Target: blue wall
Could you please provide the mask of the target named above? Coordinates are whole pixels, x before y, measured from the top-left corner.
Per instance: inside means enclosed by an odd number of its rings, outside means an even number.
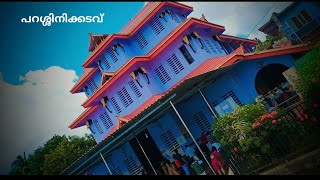
[[[320,8],[314,3],[316,2],[297,2],[295,3],[299,3],[293,7],[286,12],[282,14],[279,18],[280,23],[281,23],[284,28],[287,27],[286,23],[284,22],[288,22],[288,23],[293,30],[297,32],[299,29],[297,28],[291,20],[291,18],[295,16],[305,9],[312,18],[316,20],[312,21],[304,27],[302,29],[303,32],[298,32],[299,33],[298,36],[302,36],[306,33],[314,28],[318,25],[319,27],[320,21]],[[288,28],[285,32],[290,36],[293,35],[293,32],[289,29]]]
[[[239,80],[239,84],[241,84],[243,88],[243,92],[248,92],[248,96],[252,97],[244,101],[244,103],[253,103],[255,97],[259,95],[258,94],[255,88],[255,78],[259,70],[256,63],[259,61],[263,62],[264,66],[275,63],[284,65],[288,67],[289,68],[293,66],[294,66],[294,58],[290,55],[280,55],[282,56],[277,56],[265,58],[263,58],[255,60],[242,62],[237,65],[235,70],[237,71],[236,77],[237,76]],[[245,93],[240,93],[243,94],[247,94]],[[241,96],[240,99],[243,95],[239,95]]]
[[[277,56],[246,61],[237,63],[229,70],[227,74],[219,78],[201,90],[209,102],[214,109],[214,104],[218,104],[224,101],[223,96],[230,91],[233,91],[242,104],[254,103],[254,98],[258,95],[254,84],[256,75],[260,69],[257,66],[257,62],[263,62],[264,66],[275,63],[284,65],[289,68],[293,66],[294,58],[290,55],[280,55],[282,56]],[[169,130],[172,132],[174,137],[178,143],[177,147],[180,153],[184,155],[184,144],[193,144],[192,146],[195,147],[192,140],[190,137],[183,135],[187,133],[182,125],[175,112],[171,109],[161,116],[154,122],[148,125],[147,128],[159,149],[164,149],[167,155],[167,158],[172,161],[172,152],[161,137],[161,135]],[[204,118],[202,121],[207,121],[209,125],[205,131],[210,130],[211,124],[215,121],[200,93],[196,93],[186,100],[176,105],[178,111],[189,129],[195,138],[198,139],[201,135],[202,131],[198,124],[195,122],[194,115],[202,111]],[[122,150],[116,150],[112,152],[111,160],[113,170],[118,167],[123,170],[123,174],[130,174],[123,161],[130,156],[134,158],[137,164],[139,164],[139,160],[138,160],[128,142],[126,144],[121,147]],[[105,173],[105,169],[99,166],[102,170],[95,170],[96,173]],[[123,151],[126,153],[121,153]]]
[[[179,126],[181,126],[181,123],[177,121],[171,111],[168,111],[163,115],[155,122],[147,126],[147,128],[155,142],[158,148],[159,149],[163,149],[165,150],[169,160],[173,161],[172,157],[173,153],[166,144],[161,136],[161,135],[169,130],[171,131],[177,141],[179,145],[179,146],[175,148],[178,148],[179,152],[181,152],[183,155],[184,153],[180,147],[180,146],[184,144],[184,138],[182,133],[179,129]]]
[[[91,78],[93,78],[94,83],[95,83],[98,88],[101,86],[101,73],[98,71],[94,73]],[[88,97],[92,95],[94,91],[95,93],[96,89],[95,89],[91,86],[89,85],[88,81],[83,85],[85,86],[89,87],[88,88],[87,92],[85,92],[86,96]]]
[[[154,47],[164,38],[176,27],[182,22],[187,20],[179,14],[177,15],[179,20],[178,22],[166,13],[164,17],[165,19],[158,17],[160,13],[156,13],[156,15],[147,23],[134,35],[128,39],[116,39],[112,42],[110,44],[103,53],[109,63],[111,67],[106,71],[110,72],[114,72],[119,68],[126,62],[135,56],[141,56],[145,55]],[[123,44],[125,52],[120,48],[117,49],[118,54],[113,54],[117,57],[118,61],[114,62],[107,49],[113,46],[113,45],[118,43]],[[136,34],[140,33],[146,41],[147,43],[146,45],[145,43],[143,48],[141,48],[136,40]],[[181,10],[171,7],[164,7],[158,12],[162,12],[167,9],[168,9],[172,12],[174,17],[176,16],[175,14]],[[157,26],[160,32],[156,34],[151,25],[151,21],[156,23],[160,23],[160,26]],[[98,57],[95,61],[91,66],[96,66],[96,61],[100,58]],[[105,66],[104,62],[102,66]],[[162,29],[160,27],[162,24]]]

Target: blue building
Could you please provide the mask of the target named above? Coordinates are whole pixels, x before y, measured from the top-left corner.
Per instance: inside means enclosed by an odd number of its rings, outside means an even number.
[[[320,37],[320,6],[319,2],[306,2],[298,1],[291,4],[280,13],[274,13],[269,21],[258,29],[266,34],[273,36],[278,36],[280,32],[282,32],[289,37],[294,41],[299,41],[298,37],[305,43],[309,42],[313,44],[318,41],[319,41]]]
[[[61,174],[105,174],[119,175],[140,174],[142,168],[149,174],[157,174],[161,173],[160,163],[164,158],[172,161],[173,150],[178,150],[181,154],[185,154],[184,144],[198,149],[202,133],[210,132],[211,124],[215,122],[218,117],[230,112],[235,108],[244,104],[254,103],[256,96],[268,90],[285,81],[282,72],[294,65],[294,54],[305,51],[302,44],[274,50],[268,50],[254,53],[252,48],[256,45],[256,41],[222,34],[225,30],[224,26],[218,25],[207,21],[204,16],[199,19],[186,17],[192,12],[194,8],[175,2],[150,2],[117,34],[103,34],[97,35],[89,34],[90,38],[89,50],[91,53],[83,65],[84,71],[70,93],[85,93],[88,98],[82,105],[86,109],[69,127],[73,129],[86,125],[91,131],[96,141],[97,145],[67,168]],[[207,137],[209,141],[213,141],[213,134],[209,133]]]

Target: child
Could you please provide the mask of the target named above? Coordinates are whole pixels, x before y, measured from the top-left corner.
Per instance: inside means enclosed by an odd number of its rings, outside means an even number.
[[[212,146],[212,152],[210,156],[211,160],[211,162],[213,169],[217,172],[218,172],[219,175],[223,175],[221,174],[225,175],[226,174],[224,168],[222,167],[222,163],[220,161],[221,158],[219,152],[218,154],[217,150],[215,146]]]

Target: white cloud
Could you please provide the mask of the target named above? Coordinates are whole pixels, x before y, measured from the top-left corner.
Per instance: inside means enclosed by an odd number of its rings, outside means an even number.
[[[85,110],[81,107],[81,103],[85,101],[86,97],[83,93],[74,95],[69,92],[78,77],[74,70],[67,70],[57,66],[53,66],[44,70],[30,71],[24,76],[19,77],[24,82],[20,85],[12,85],[5,82],[0,74],[0,93],[2,96],[0,103],[2,128],[1,137],[2,148],[0,157],[1,169],[0,174],[4,174],[8,172],[10,164],[18,154],[23,154],[23,152],[30,153],[49,139],[55,134],[64,135],[83,135],[90,132],[84,127],[72,130],[67,127]]]
[[[254,27],[268,11],[272,7],[275,2],[180,2],[182,3],[191,6],[194,10],[189,16],[197,18],[200,18],[203,13],[209,22],[210,22],[225,26],[226,31],[223,33],[235,36],[244,35],[242,36],[246,37]],[[259,27],[260,27],[270,19],[272,12],[279,12],[293,2],[277,2],[271,10],[250,35],[249,38],[253,39],[256,37],[262,40],[265,40],[265,36],[262,32],[258,31]]]

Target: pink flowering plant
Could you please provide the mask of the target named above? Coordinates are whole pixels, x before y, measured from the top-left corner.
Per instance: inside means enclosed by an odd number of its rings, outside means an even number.
[[[280,150],[281,152],[284,147],[291,149],[295,148],[297,144],[303,141],[304,135],[308,132],[309,128],[315,127],[317,124],[317,117],[312,114],[310,110],[306,110],[308,105],[302,104],[296,107],[294,111],[286,112],[278,112],[276,111],[268,112],[261,103],[254,104],[246,105],[237,108],[232,112],[221,117],[212,125],[212,130],[214,131],[216,139],[223,145],[230,145],[233,147],[232,154],[250,154],[256,161],[263,161],[263,157],[269,156],[267,157],[281,156]]]

